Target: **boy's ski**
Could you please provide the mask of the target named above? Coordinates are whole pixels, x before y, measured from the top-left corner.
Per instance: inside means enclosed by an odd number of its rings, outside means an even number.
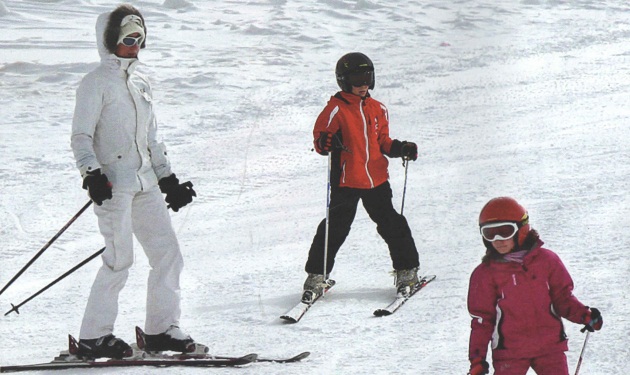
[[[297,323],[306,313],[323,295],[323,294],[318,296],[310,303],[306,303],[301,301],[294,307],[286,313],[279,317],[289,323]],[[335,285],[335,281],[331,279],[327,279],[327,285],[325,288],[324,294],[327,292]]]
[[[387,307],[375,310],[373,314],[378,317],[387,316],[392,314],[396,311],[410,298],[432,281],[436,279],[436,275],[428,275],[422,277],[416,285],[416,287],[412,290],[410,294],[406,296],[401,294],[398,294],[394,301],[387,306]]]

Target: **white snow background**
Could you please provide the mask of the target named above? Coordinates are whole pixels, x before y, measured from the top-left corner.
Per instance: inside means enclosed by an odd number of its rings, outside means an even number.
[[[255,364],[239,369],[138,368],[93,370],[94,374],[466,374],[470,318],[465,307],[469,276],[484,252],[477,225],[478,212],[489,198],[511,195],[524,204],[547,246],[558,253],[574,278],[576,297],[603,312],[604,328],[590,337],[580,375],[626,374],[630,365],[629,239],[630,175],[628,120],[630,113],[630,7],[626,1],[578,0],[458,0],[454,1],[306,0],[224,1],[178,0],[132,1],[144,13],[148,28],[147,48],[139,54],[154,85],[157,115],[175,172],[182,181],[192,180],[199,197],[172,217],[184,254],[182,327],[217,355],[239,355],[256,352],[265,357],[283,357],[311,350],[309,359],[296,364]],[[98,64],[94,26],[98,14],[112,9],[119,3],[90,0],[0,0],[0,283],[2,287],[88,201],[69,144],[76,89],[81,78]],[[283,324],[278,317],[299,301],[308,249],[316,227],[325,214],[327,159],[312,151],[312,124],[330,96],[338,90],[333,70],[338,57],[352,51],[365,52],[376,64],[376,87],[371,94],[389,107],[392,137],[417,142],[420,158],[409,166],[404,210],[419,249],[422,271],[439,277],[393,316],[376,319],[371,312],[387,304],[395,294],[388,250],[361,207],[332,275],[339,284],[296,325]],[[0,365],[47,362],[67,346],[67,334],[77,335],[92,281],[101,263],[96,259],[22,307],[19,315],[0,316]],[[0,297],[3,314],[103,246],[91,207]],[[135,325],[143,326],[147,260],[136,243],[136,261],[122,295],[115,334],[132,343]],[[574,372],[584,338],[579,325],[567,322],[569,369]],[[400,207],[405,177],[400,159],[392,159],[389,167],[395,206]]]

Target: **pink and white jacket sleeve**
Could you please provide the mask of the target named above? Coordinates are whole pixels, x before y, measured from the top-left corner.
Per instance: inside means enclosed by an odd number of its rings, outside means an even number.
[[[472,318],[471,323],[471,332],[469,346],[469,360],[477,357],[486,358],[489,343],[492,337],[496,320],[496,304],[497,298],[496,291],[491,280],[491,273],[486,269],[487,265],[481,264],[472,273],[469,285],[468,298],[468,311]]]

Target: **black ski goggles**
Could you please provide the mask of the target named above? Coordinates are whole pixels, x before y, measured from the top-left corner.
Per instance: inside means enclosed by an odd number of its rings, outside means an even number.
[[[366,86],[371,86],[373,82],[374,78],[374,70],[362,70],[360,71],[355,71],[347,74],[347,82],[352,86],[357,87]]]

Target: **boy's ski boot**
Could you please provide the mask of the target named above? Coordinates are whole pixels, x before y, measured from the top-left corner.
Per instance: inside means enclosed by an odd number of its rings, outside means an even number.
[[[410,295],[412,290],[413,290],[418,282],[418,267],[410,269],[404,270],[395,270],[395,284],[397,289],[397,293],[401,295],[406,297]]]
[[[308,273],[307,279],[305,281],[303,289],[304,289],[301,301],[308,304],[312,303],[324,293],[325,288],[329,287],[327,281],[323,275],[319,274]]]

